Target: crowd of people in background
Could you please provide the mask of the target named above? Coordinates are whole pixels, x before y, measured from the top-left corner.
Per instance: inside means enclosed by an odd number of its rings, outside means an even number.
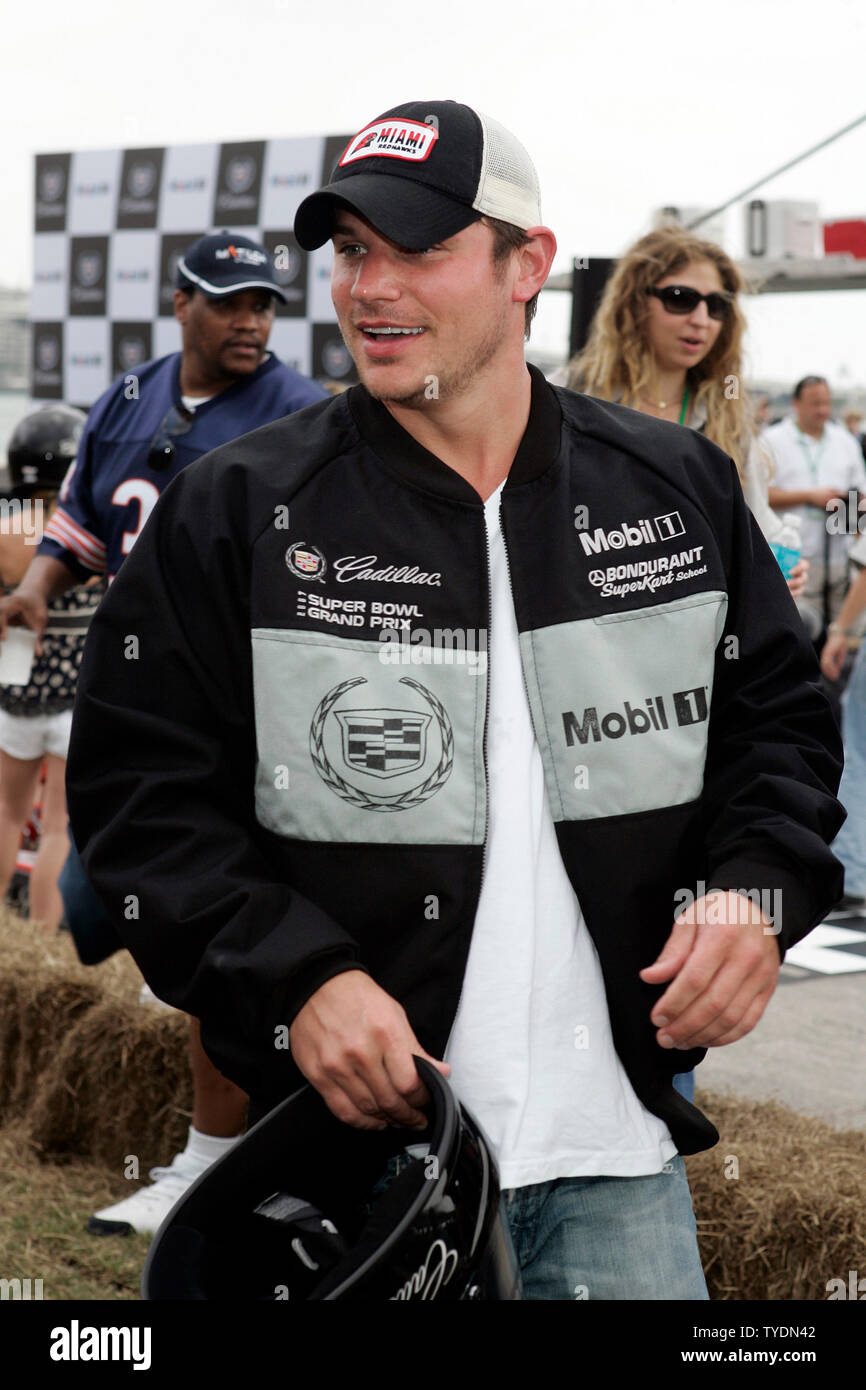
[[[214,447],[322,397],[323,389],[282,365],[266,347],[279,290],[266,251],[247,238],[210,235],[196,242],[180,260],[175,303],[183,351],[143,367],[141,397],[132,411],[115,384],[84,416],[66,407],[48,406],[27,416],[10,443],[11,498],[39,500],[45,510],[45,538],[35,557],[18,535],[0,535],[0,636],[17,623],[41,634],[29,683],[0,686],[0,892],[8,891],[25,823],[35,802],[41,803],[41,844],[30,874],[29,917],[49,932],[68,925],[85,962],[94,963],[120,947],[67,839],[64,772],[76,676],[90,614],[142,528],[160,492],[179,470]],[[769,397],[747,393],[743,361],[745,329],[740,271],[723,249],[680,228],[666,226],[641,238],[621,256],[606,286],[586,344],[551,381],[703,433],[730,455],[759,529],[780,558],[794,600],[818,654],[830,701],[840,701],[853,664],[842,713],[847,765],[839,796],[850,815],[834,847],[846,869],[845,909],[859,906],[866,897],[866,659],[858,648],[866,619],[866,538],[856,534],[866,500],[866,442],[861,411],[840,409],[824,376],[807,374],[793,387],[791,414],[772,424]],[[184,1189],[244,1131],[246,1096],[212,1066],[202,1048],[192,1020],[190,1042],[195,1101],[187,1148],[144,1189],[90,1218],[94,1234],[153,1231]],[[133,531],[127,506],[114,505],[117,497],[139,504]],[[676,1079],[687,1098],[694,1088],[692,1074]]]

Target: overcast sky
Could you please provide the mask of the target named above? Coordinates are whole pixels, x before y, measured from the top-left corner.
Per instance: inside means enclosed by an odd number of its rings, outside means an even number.
[[[476,106],[508,125],[529,149],[540,173],[544,217],[559,239],[558,269],[569,266],[573,255],[615,255],[648,227],[651,209],[666,204],[713,206],[866,110],[866,6],[862,0],[620,0],[548,0],[543,5],[441,0],[434,4],[332,0],[308,5],[299,0],[149,0],[148,6],[124,5],[117,0],[42,1],[6,9],[0,65],[0,107],[8,197],[0,229],[0,283],[29,285],[32,259],[32,158],[35,152],[171,144],[352,131],[400,100],[455,98]],[[838,386],[866,384],[866,291],[833,294],[750,298],[748,356],[754,372],[784,380],[822,371]],[[866,124],[763,189],[760,196],[816,201],[824,218],[866,214]],[[548,295],[533,337],[540,346],[566,351],[567,296]],[[742,208],[727,212],[727,249],[740,251]]]

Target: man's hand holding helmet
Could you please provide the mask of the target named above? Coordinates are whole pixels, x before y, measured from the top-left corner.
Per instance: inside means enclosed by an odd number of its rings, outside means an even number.
[[[361,1129],[385,1129],[389,1123],[424,1129],[428,1121],[419,1107],[430,1099],[418,1076],[412,1054],[422,1056],[447,1077],[451,1066],[430,1056],[418,1042],[401,1005],[364,972],[351,970],[334,976],[315,991],[295,1017],[289,1033],[292,1055],[300,1070],[321,1095],[334,1115],[346,1123]]]

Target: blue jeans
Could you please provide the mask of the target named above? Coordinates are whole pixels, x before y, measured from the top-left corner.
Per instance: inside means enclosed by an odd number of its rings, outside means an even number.
[[[689,1072],[677,1074],[673,1077],[673,1086],[684,1098],[691,1102],[694,1102],[695,1078],[694,1070]]]
[[[843,715],[843,733],[845,762],[838,797],[848,813],[848,817],[831,846],[833,852],[842,863],[845,871],[844,893],[853,896],[866,896],[866,640],[858,654],[842,699]]]
[[[84,965],[97,964],[124,946],[115,931],[101,902],[89,883],[70,830],[69,835],[70,849],[58,879],[58,886],[64,905],[64,913],[80,959]]]
[[[683,1158],[676,1154],[661,1173],[647,1176],[567,1178],[504,1191],[505,1205],[526,1299],[556,1301],[709,1300],[696,1241],[696,1226]]]

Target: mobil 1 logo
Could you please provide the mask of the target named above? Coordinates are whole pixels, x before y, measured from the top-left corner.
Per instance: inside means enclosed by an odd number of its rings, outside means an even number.
[[[654,731],[665,733],[673,727],[683,727],[706,722],[709,714],[708,687],[704,685],[666,694],[660,694],[633,702],[626,700],[622,706],[603,712],[597,706],[586,707],[580,712],[569,710],[561,713],[565,742],[568,747],[592,742],[598,743],[605,739],[617,740],[625,736],[635,736]]]
[[[597,527],[592,531],[580,529],[577,533],[584,553],[587,557],[607,552],[635,548],[673,540],[686,533],[686,528],[679,510],[657,516],[639,518],[634,521],[623,520],[618,526],[611,528]]]

